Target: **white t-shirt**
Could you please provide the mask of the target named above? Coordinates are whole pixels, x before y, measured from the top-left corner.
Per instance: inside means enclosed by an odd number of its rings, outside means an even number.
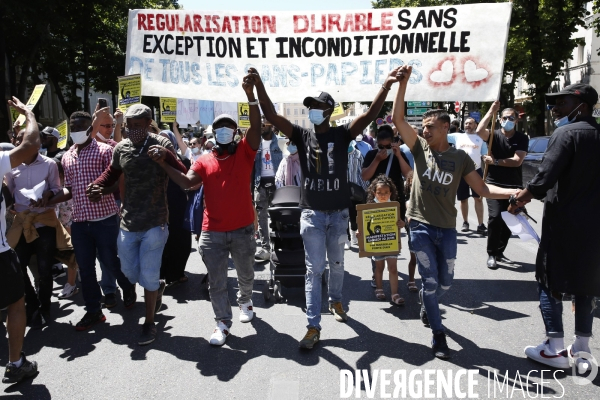
[[[6,235],[6,201],[1,191],[0,192],[0,253],[10,250],[7,240]],[[4,175],[11,171],[11,164],[10,160],[9,151],[0,151],[0,172],[3,181]]]
[[[477,169],[481,168],[481,155],[487,155],[487,143],[476,134],[460,133],[453,133],[448,135],[448,142],[455,145],[455,148],[465,151],[475,163]]]
[[[271,140],[266,140],[262,139],[261,162],[261,177],[274,177],[276,172],[274,169],[270,151]]]

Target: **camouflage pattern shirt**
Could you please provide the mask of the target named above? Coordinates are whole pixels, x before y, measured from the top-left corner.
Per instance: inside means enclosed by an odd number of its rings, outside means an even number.
[[[150,146],[160,145],[174,152],[174,148],[169,139],[149,133],[146,142],[136,146],[129,139],[125,139],[115,146],[112,161],[112,167],[123,171],[125,182],[125,190],[122,202],[122,208],[121,229],[132,232],[141,232],[168,223],[167,191],[168,177],[166,173],[159,164],[151,160],[147,153]]]

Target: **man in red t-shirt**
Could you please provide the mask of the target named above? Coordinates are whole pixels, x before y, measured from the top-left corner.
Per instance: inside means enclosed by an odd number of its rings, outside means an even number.
[[[237,270],[239,289],[237,296],[240,312],[239,321],[248,323],[254,316],[251,299],[254,277],[254,255],[256,246],[254,239],[254,210],[249,187],[255,156],[261,140],[261,117],[254,91],[253,77],[249,74],[244,79],[243,88],[247,95],[250,108],[250,126],[245,137],[237,145],[234,140],[237,124],[234,118],[226,114],[218,115],[212,123],[216,141],[211,153],[202,155],[192,166],[186,175],[168,165],[162,157],[155,156],[155,160],[163,167],[171,179],[186,190],[203,182],[205,197],[205,205],[202,232],[200,239],[199,249],[208,272],[210,297],[217,325],[210,339],[210,344],[219,346],[224,344],[232,324],[232,310],[228,298],[227,285],[228,258],[230,254]]]

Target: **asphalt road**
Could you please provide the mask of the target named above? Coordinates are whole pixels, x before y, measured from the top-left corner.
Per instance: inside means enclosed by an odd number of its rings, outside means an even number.
[[[76,332],[74,326],[84,314],[81,294],[66,300],[54,300],[52,312],[57,319],[42,331],[27,331],[25,343],[26,355],[40,364],[40,373],[36,379],[3,388],[0,397],[35,399],[152,399],[156,398],[249,399],[333,399],[341,397],[340,370],[366,370],[377,383],[372,389],[369,381],[362,384],[361,398],[382,398],[387,393],[393,396],[395,374],[400,397],[426,397],[426,392],[414,392],[426,385],[433,398],[445,397],[439,374],[451,375],[454,385],[451,397],[469,396],[468,370],[472,370],[471,395],[481,398],[543,398],[596,399],[600,397],[600,377],[584,387],[574,383],[571,370],[557,373],[524,357],[523,348],[528,345],[536,345],[544,339],[544,327],[539,313],[534,268],[536,244],[512,238],[505,255],[518,262],[518,266],[502,266],[493,272],[486,267],[486,239],[472,232],[465,234],[459,232],[454,284],[441,303],[443,321],[449,332],[449,345],[453,352],[450,361],[435,360],[430,351],[431,332],[419,320],[418,296],[406,290],[408,251],[399,262],[400,285],[407,304],[401,308],[375,299],[370,284],[370,261],[358,258],[356,248],[346,252],[346,272],[344,284],[344,304],[350,318],[347,324],[338,323],[327,310],[324,296],[321,342],[310,352],[298,350],[298,341],[305,334],[304,298],[302,289],[285,288],[286,302],[278,304],[264,300],[261,292],[269,265],[257,263],[254,302],[256,317],[249,325],[237,322],[238,311],[234,308],[234,324],[226,344],[220,348],[211,347],[207,341],[214,327],[213,314],[206,288],[200,284],[206,270],[197,252],[193,249],[188,265],[189,282],[165,291],[163,309],[157,317],[159,335],[156,342],[143,348],[136,344],[144,311],[142,291],[138,288],[138,303],[133,310],[125,310],[121,304],[106,313],[108,321],[87,332]],[[570,345],[574,324],[569,302],[565,301],[564,323],[567,334],[566,343]],[[0,326],[0,363],[7,363],[7,345],[4,327]],[[541,223],[542,203],[536,202],[529,207],[530,214]],[[235,305],[235,271],[230,269],[230,300]],[[600,355],[598,339],[591,339],[592,353]],[[381,374],[392,383],[381,392]],[[477,225],[471,204],[470,227]],[[57,295],[64,282],[62,277],[54,287]],[[433,385],[427,384],[431,373]]]

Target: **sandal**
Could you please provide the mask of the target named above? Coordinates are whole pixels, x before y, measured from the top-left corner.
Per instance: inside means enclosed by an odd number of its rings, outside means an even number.
[[[386,298],[386,297],[384,293],[383,289],[375,289],[375,295],[378,300],[385,300]]]
[[[392,296],[392,303],[398,306],[404,305],[405,301],[399,294],[395,294],[393,295]]]
[[[415,281],[410,281],[407,283],[407,287],[409,291],[410,292],[418,292],[418,288]]]

